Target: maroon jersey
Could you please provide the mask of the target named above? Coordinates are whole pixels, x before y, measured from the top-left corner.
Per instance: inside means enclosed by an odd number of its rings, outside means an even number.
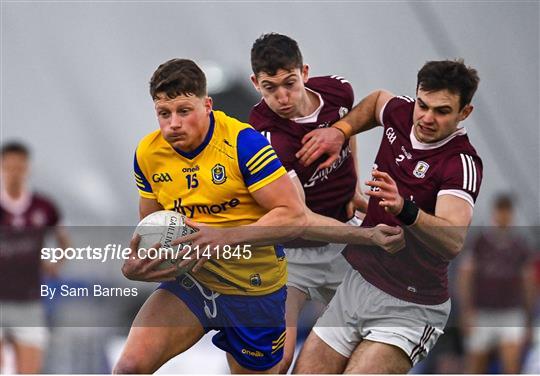
[[[315,129],[329,126],[344,116],[352,108],[354,97],[351,85],[343,77],[334,76],[312,77],[306,84],[306,88],[312,91],[319,96],[321,104],[317,111],[316,116],[309,116],[303,119],[288,120],[280,117],[270,109],[264,100],[258,103],[251,111],[249,123],[268,138],[282,163],[288,171],[294,170],[304,188],[307,206],[316,213],[331,217],[344,222],[348,220],[346,212],[346,205],[354,195],[357,178],[350,147],[347,142],[343,147],[339,159],[330,167],[317,172],[317,166],[327,158],[323,156],[310,166],[306,167],[301,165],[295,155],[302,146],[301,141],[304,135]]]
[[[418,141],[413,133],[412,120],[414,105],[414,100],[408,97],[393,97],[383,108],[381,119],[384,127],[384,135],[376,158],[374,167],[383,172],[387,172],[396,182],[400,194],[406,199],[414,201],[419,208],[429,214],[434,214],[437,197],[448,193],[466,200],[473,206],[479,191],[482,177],[482,162],[475,150],[469,142],[465,129],[461,128],[445,139],[435,143],[425,144]],[[380,289],[400,299],[420,304],[441,304],[449,298],[447,286],[447,261],[424,245],[406,231],[406,247],[392,256],[379,247],[346,246],[344,256],[365,279]],[[394,216],[386,212],[379,204],[379,199],[370,198],[367,212],[362,227],[372,227],[380,223],[391,225],[402,225]]]
[[[59,215],[53,203],[42,196],[35,194],[27,194],[16,201],[5,199],[5,194],[0,201],[0,300],[32,300],[40,298],[41,268],[40,252],[44,242],[47,231],[57,224],[59,220]]]
[[[506,309],[520,307],[524,307],[524,297],[522,273],[531,253],[524,239],[511,229],[495,228],[488,229],[480,234],[472,244],[471,255],[474,261],[473,286],[473,302],[477,308],[490,309]]]

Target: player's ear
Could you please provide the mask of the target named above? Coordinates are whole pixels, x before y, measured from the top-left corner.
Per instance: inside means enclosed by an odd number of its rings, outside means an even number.
[[[301,70],[302,76],[304,82],[305,84],[308,80],[309,78],[309,65],[305,64],[304,64]]]
[[[252,83],[254,87],[257,91],[260,91],[260,87],[258,81],[258,80],[255,74],[251,74],[250,78]]]
[[[212,110],[213,102],[212,98],[208,96],[205,99],[205,107],[207,114],[208,116]]]
[[[464,106],[464,107],[461,111],[459,117],[459,121],[463,121],[464,120],[470,115],[474,108],[472,105],[468,104]]]

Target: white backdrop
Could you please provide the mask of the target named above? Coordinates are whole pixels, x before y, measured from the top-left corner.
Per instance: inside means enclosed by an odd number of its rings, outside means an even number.
[[[217,62],[247,85],[250,71],[249,53],[252,42],[264,32],[276,31],[296,38],[314,74],[337,74],[347,77],[354,87],[357,99],[382,86],[398,94],[414,95],[416,72],[426,60],[460,57],[478,70],[482,80],[475,100],[476,110],[466,124],[473,143],[484,161],[484,181],[477,208],[475,223],[487,223],[490,195],[502,189],[515,191],[519,198],[519,224],[536,224],[540,223],[539,190],[539,2],[448,1],[435,2],[397,1],[256,2],[234,1],[186,2],[36,1],[1,1],[1,141],[15,138],[27,141],[34,151],[34,186],[60,200],[68,224],[134,224],[137,219],[137,193],[132,178],[132,157],[138,140],[157,126],[146,84],[157,65],[173,56]],[[366,178],[380,140],[381,132],[373,131],[360,137],[362,180]]]

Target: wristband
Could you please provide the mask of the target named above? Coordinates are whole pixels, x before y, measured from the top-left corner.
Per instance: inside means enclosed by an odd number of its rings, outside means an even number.
[[[408,226],[412,225],[415,223],[419,213],[419,209],[414,202],[413,202],[409,200],[404,200],[404,203],[403,207],[401,211],[396,217],[398,219],[404,224]]]
[[[335,128],[344,134],[345,138],[345,140],[349,139],[352,135],[353,133],[352,126],[346,122],[344,121],[338,121],[331,126]]]

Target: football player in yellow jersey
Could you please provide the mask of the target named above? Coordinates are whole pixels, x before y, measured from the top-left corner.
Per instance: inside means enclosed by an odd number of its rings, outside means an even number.
[[[275,243],[297,236],[306,222],[306,216],[297,191],[267,140],[251,127],[212,109],[212,99],[207,96],[205,75],[192,60],[173,59],[159,66],[151,79],[150,88],[160,128],[143,138],[137,149],[135,159],[135,175],[140,194],[140,218],[162,209],[175,210],[194,220],[193,224],[200,227],[198,244],[217,246],[261,243]],[[232,373],[273,373],[282,357],[285,334],[284,310],[285,299],[286,263],[282,248],[274,245],[252,248],[250,256],[218,261],[215,253],[198,271],[176,278],[176,265],[160,271],[155,269],[159,260],[128,259],[122,271],[128,278],[147,281],[164,281],[148,299],[136,317],[121,356],[114,369],[115,373],[152,373],[168,360],[190,348],[209,330],[219,330],[212,340],[215,345],[227,352],[227,359]],[[225,232],[211,231],[216,227],[240,226]],[[131,249],[139,248],[136,238]],[[250,231],[235,231],[246,226]],[[272,226],[271,233],[262,227]],[[212,225],[202,227],[194,222]]]
[[[265,138],[249,126],[212,109],[212,100],[206,95],[206,80],[204,74],[193,61],[174,58],[158,67],[150,82],[150,89],[161,129],[146,136],[139,144],[134,160],[135,178],[140,194],[140,217],[164,209],[175,210],[187,216],[199,231],[178,240],[210,247],[243,244],[259,244],[252,252],[252,258],[218,260],[214,251],[211,258],[201,258],[193,272],[176,278],[176,265],[159,271],[155,268],[162,260],[139,259],[136,251],[126,260],[122,269],[125,276],[134,280],[163,282],[144,304],[134,321],[122,354],[114,369],[114,373],[149,373],[155,371],[168,360],[190,348],[209,330],[218,330],[212,340],[215,345],[227,352],[227,359],[232,373],[275,373],[282,358],[285,335],[286,262],[281,246],[259,246],[261,244],[275,244],[302,234],[316,240],[378,245],[391,253],[402,247],[403,233],[387,226],[370,229],[353,228],[333,219],[311,213],[301,202],[299,193]],[[132,251],[138,248],[138,238],[131,242]],[[308,222],[313,227],[303,228]]]

